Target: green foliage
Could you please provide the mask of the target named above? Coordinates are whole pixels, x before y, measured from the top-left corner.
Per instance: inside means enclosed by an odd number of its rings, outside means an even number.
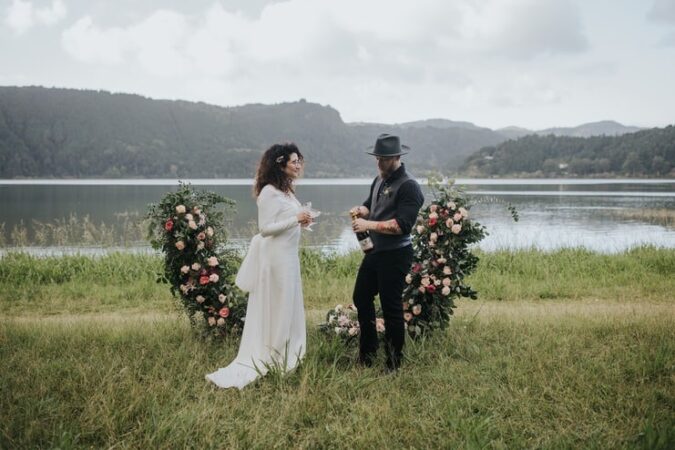
[[[246,310],[246,302],[242,294],[233,284],[233,277],[238,265],[238,260],[233,252],[218,248],[226,241],[223,219],[224,213],[216,209],[216,205],[223,203],[229,207],[233,206],[233,201],[212,192],[193,190],[189,184],[181,184],[178,191],[167,193],[160,202],[149,206],[148,236],[152,246],[164,253],[164,271],[158,280],[169,283],[173,295],[180,298],[192,323],[217,336],[241,333]]]
[[[675,125],[662,128],[656,128],[618,136],[596,136],[585,138],[548,135],[544,136],[531,135],[492,146],[483,148],[468,159],[461,169],[475,176],[637,176],[670,177],[675,169]]]

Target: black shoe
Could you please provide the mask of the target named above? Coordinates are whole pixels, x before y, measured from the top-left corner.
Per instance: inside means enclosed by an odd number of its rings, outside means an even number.
[[[358,360],[358,364],[365,367],[372,367],[375,356],[374,354],[370,354],[360,353],[359,356]]]

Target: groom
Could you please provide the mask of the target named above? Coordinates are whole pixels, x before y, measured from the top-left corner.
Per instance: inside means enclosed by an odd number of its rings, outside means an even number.
[[[372,152],[366,152],[376,157],[379,174],[371,184],[369,196],[361,206],[356,206],[350,211],[359,217],[353,222],[353,231],[358,232],[369,231],[374,247],[365,256],[359,269],[354,288],[353,301],[358,310],[358,316],[361,332],[359,362],[366,366],[372,366],[378,345],[374,297],[379,294],[385,322],[386,365],[389,371],[395,371],[400,367],[405,334],[402,303],[402,294],[405,284],[405,277],[411,268],[413,253],[410,232],[415,223],[424,199],[420,186],[407,172],[400,158],[410,148],[401,144],[398,136],[381,134],[377,139]]]

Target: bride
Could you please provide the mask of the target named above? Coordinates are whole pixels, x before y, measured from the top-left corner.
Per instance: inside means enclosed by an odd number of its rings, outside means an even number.
[[[237,357],[228,366],[206,375],[206,379],[222,388],[236,387],[241,389],[266,373],[272,366],[285,372],[294,369],[305,353],[306,335],[303,298],[298,251],[301,227],[311,225],[312,217],[309,211],[303,208],[295,196],[293,183],[302,170],[303,157],[296,145],[292,143],[274,145],[265,151],[259,163],[255,181],[254,192],[257,198],[259,234],[254,237],[236,278],[236,284],[249,294],[245,325]]]

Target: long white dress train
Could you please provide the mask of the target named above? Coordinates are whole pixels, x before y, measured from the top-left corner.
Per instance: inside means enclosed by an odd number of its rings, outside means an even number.
[[[301,206],[293,194],[287,195],[270,185],[266,185],[257,198],[259,233],[252,240],[247,254],[236,277],[236,284],[249,295],[244,329],[237,357],[228,366],[206,375],[206,379],[223,388],[235,387],[242,389],[268,371],[269,367],[277,367],[285,371],[293,370],[305,354],[306,340],[306,329],[298,250],[301,232],[297,219]]]

